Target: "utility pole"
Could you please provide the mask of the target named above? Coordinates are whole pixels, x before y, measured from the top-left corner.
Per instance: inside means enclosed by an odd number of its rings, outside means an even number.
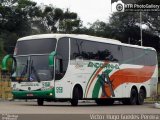
[[[142,33],[142,12],[140,10],[140,36],[141,46],[143,46]]]
[[[128,39],[128,44],[130,44],[130,36]]]

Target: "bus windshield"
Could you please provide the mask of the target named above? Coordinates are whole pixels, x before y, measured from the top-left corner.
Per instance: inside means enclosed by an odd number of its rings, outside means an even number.
[[[41,39],[37,40],[26,40],[17,42],[16,48],[14,54],[14,56],[16,60],[16,64],[17,64],[15,72],[12,75],[13,80],[21,82],[25,82],[30,81],[28,82],[45,81],[52,80],[53,78],[54,73],[53,72],[53,67],[50,67],[49,64],[49,57],[51,52],[55,51],[56,43],[57,42],[56,39]]]

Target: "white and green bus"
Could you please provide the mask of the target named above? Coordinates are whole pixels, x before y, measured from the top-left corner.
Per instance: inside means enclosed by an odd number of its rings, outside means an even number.
[[[64,34],[44,34],[38,35],[29,36],[18,39],[15,49],[13,57],[14,62],[13,65],[13,69],[11,74],[12,86],[12,92],[15,99],[37,99],[38,105],[43,105],[44,101],[70,101],[73,106],[78,105],[78,100],[95,100],[98,105],[113,104],[115,100],[120,101],[125,104],[133,104],[131,105],[139,104],[139,105],[143,104],[145,98],[150,97],[156,95],[157,91],[158,75],[158,69],[156,52],[154,48],[149,47],[145,47],[134,45],[125,44],[120,42],[121,41],[106,38],[96,37],[86,35]],[[2,69],[5,70],[6,68],[6,62],[9,57],[10,56],[6,56],[2,63]]]

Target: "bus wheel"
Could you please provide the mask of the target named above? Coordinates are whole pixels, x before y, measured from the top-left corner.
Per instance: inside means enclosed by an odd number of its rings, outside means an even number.
[[[37,99],[37,102],[38,106],[43,106],[44,102],[44,100],[42,99]]]
[[[73,98],[71,100],[71,105],[73,106],[77,106],[78,104],[79,95],[79,91],[78,87],[75,87],[73,93]]]
[[[132,105],[136,105],[138,97],[138,93],[137,93],[136,89],[132,88],[134,89],[131,89],[131,93],[130,97],[129,101],[130,99],[130,104]]]
[[[130,98],[126,98],[122,100],[122,103],[125,105],[136,105],[137,103],[138,96],[137,98],[138,94],[136,90],[137,89],[132,88],[134,89],[131,89]]]
[[[145,91],[142,89],[140,89],[138,96],[137,103],[138,105],[142,105],[144,103],[145,95]]]

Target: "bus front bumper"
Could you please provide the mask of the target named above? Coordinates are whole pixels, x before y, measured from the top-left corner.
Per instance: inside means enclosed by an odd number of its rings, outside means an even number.
[[[55,97],[55,93],[54,89],[49,89],[51,90],[45,90],[31,91],[12,91],[13,97],[15,99],[41,99],[39,98],[44,99],[54,99]]]

